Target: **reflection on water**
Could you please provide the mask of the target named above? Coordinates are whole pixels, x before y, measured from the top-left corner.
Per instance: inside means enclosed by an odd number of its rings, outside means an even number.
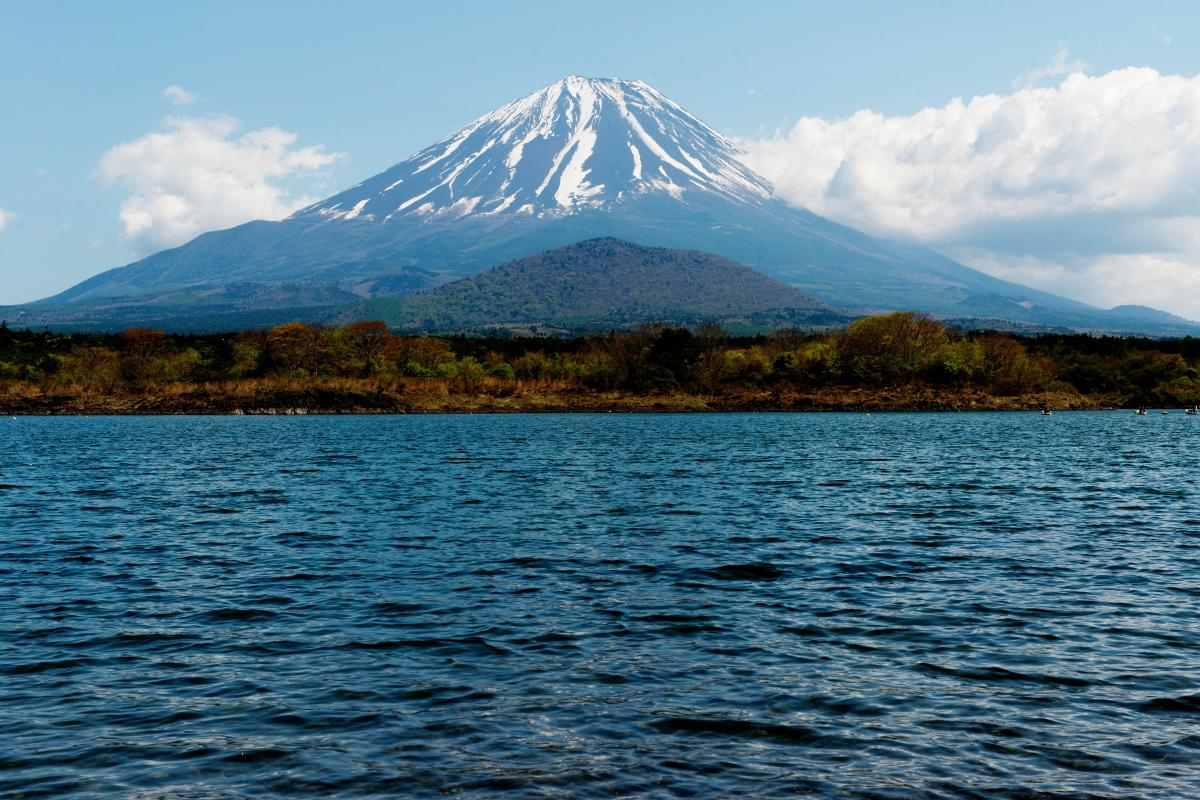
[[[1200,794],[1200,521],[1196,472],[1200,419],[1113,414],[570,416],[4,419],[0,497],[0,796],[260,797],[479,794],[508,790],[517,796],[1194,797]]]

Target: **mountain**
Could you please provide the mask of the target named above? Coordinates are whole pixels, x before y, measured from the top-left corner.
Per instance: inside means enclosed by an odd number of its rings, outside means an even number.
[[[487,114],[448,138],[346,191],[297,212],[292,220],[365,220],[385,222],[408,217],[425,220],[498,217],[502,215],[562,217],[586,209],[604,209],[630,197],[656,193],[681,200],[685,194],[705,193],[732,203],[761,202],[770,196],[770,187],[739,161],[739,151],[733,144],[648,85],[639,81],[583,79],[574,75]]]
[[[382,319],[400,330],[449,332],[506,328],[578,331],[626,327],[641,322],[692,324],[708,321],[764,327],[818,326],[849,322],[849,317],[815,298],[728,259],[698,251],[648,247],[610,238],[588,240],[519,259],[418,295],[402,298],[380,298],[364,302],[349,315],[359,319]]]
[[[160,319],[177,309],[181,326],[196,326],[221,315],[308,309],[294,313],[315,317],[332,312],[340,300],[412,294],[521,257],[587,239],[612,237],[649,246],[702,250],[740,262],[837,306],[859,313],[913,308],[948,317],[979,317],[973,306],[1018,308],[1036,324],[1059,325],[1069,318],[1095,330],[1128,323],[1097,308],[991,277],[923,248],[880,240],[773,199],[770,184],[741,163],[737,145],[643,82],[571,76],[481,117],[452,135],[347,190],[312,205],[279,222],[257,221],[200,236],[184,245],[104,273],[37,304],[0,311],[0,318],[55,325],[65,319],[126,320],[151,307]],[[269,286],[270,307],[255,301],[251,285]],[[229,286],[242,287],[230,303],[219,294]]]
[[[957,304],[942,317],[960,327],[985,328],[1031,333],[1077,331],[1124,335],[1145,335],[1171,337],[1200,335],[1200,325],[1182,317],[1143,306],[1125,305],[1102,311],[1091,307],[1069,308],[1036,302],[1023,297],[989,294],[972,296]]]

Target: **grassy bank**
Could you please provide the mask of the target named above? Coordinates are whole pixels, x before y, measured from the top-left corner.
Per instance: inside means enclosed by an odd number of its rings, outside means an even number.
[[[1071,392],[1049,391],[1000,396],[967,387],[951,389],[917,385],[872,388],[848,386],[759,389],[741,388],[716,395],[671,391],[586,390],[562,381],[485,379],[467,391],[448,378],[409,378],[398,379],[344,378],[311,379],[271,378],[216,382],[179,382],[151,387],[143,391],[97,392],[80,384],[50,387],[12,382],[0,383],[0,411],[8,415],[198,414],[465,413],[578,412],[614,411],[633,412],[797,411],[907,411],[1083,409],[1104,407],[1104,402]]]

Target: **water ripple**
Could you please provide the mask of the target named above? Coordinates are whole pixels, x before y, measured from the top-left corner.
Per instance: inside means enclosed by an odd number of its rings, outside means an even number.
[[[822,796],[852,798],[1186,798],[1200,796],[1200,527],[1194,454],[1200,421],[1182,415],[1148,418],[1118,413],[977,414],[138,418],[10,419],[0,429],[7,458],[0,462],[0,795],[18,797],[368,797],[514,794],[523,797]]]

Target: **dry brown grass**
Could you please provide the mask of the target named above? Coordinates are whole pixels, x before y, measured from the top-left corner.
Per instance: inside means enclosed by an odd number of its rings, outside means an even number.
[[[930,410],[1007,410],[1097,408],[1105,403],[1070,391],[1042,392],[1003,397],[968,387],[948,389],[917,385],[878,388],[858,387],[786,387],[775,389],[731,388],[712,395],[666,392],[593,391],[561,379],[506,380],[489,377],[467,387],[449,378],[304,378],[268,377],[226,381],[163,383],[136,390],[106,390],[77,383],[36,384],[17,381],[0,381],[0,413],[52,414],[435,413],[614,411],[646,411],[830,410],[851,411]]]

